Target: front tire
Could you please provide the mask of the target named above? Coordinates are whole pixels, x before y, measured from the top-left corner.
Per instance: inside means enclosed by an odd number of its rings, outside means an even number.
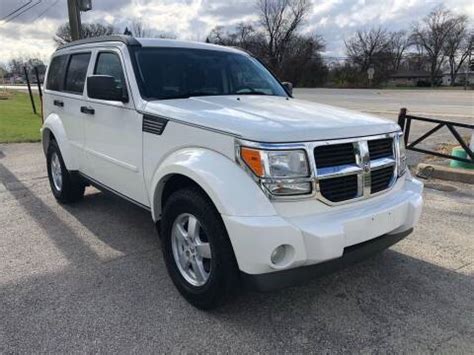
[[[67,170],[57,143],[55,140],[52,139],[48,147],[47,156],[47,169],[51,190],[57,201],[64,204],[76,202],[82,199],[85,191],[85,185],[78,176]]]
[[[221,216],[207,196],[197,188],[186,188],[175,192],[170,196],[165,205],[161,223],[162,250],[168,271],[173,282],[181,294],[195,307],[208,310],[216,307],[224,303],[236,295],[239,285],[239,277],[238,268],[230,241]]]

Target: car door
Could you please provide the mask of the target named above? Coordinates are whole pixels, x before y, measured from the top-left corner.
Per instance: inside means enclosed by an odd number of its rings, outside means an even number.
[[[66,134],[70,149],[70,153],[76,163],[74,167],[80,166],[80,162],[82,158],[84,139],[84,122],[80,113],[80,108],[83,97],[85,82],[91,55],[91,51],[82,51],[55,57],[52,62],[50,72],[51,77],[48,81],[48,90],[51,90],[52,97],[47,104],[51,106],[46,108],[47,112],[56,113],[60,118]]]
[[[80,108],[85,119],[85,141],[83,173],[100,184],[145,206],[149,205],[143,178],[142,161],[142,115],[135,110],[124,68],[121,52],[117,49],[96,50],[94,58],[94,64],[91,68],[90,75],[108,75],[114,78],[117,86],[127,91],[130,98],[128,102],[112,101],[91,98],[87,96],[87,103]]]

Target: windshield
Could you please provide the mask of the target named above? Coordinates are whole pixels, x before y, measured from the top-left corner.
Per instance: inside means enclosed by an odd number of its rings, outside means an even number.
[[[186,98],[194,96],[225,95],[265,95],[288,96],[280,84],[266,68],[257,60],[244,54],[210,50],[179,48],[141,48],[136,50],[135,56],[142,95],[148,99],[165,99]]]

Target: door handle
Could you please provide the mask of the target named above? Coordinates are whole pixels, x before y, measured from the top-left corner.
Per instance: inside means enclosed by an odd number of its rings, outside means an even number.
[[[95,112],[95,110],[91,107],[81,106],[80,109],[81,112],[85,114],[93,115]]]
[[[64,102],[59,100],[54,100],[53,103],[54,105],[60,107],[64,107]]]

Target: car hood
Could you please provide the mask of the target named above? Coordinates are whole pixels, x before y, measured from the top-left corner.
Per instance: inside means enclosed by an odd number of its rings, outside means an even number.
[[[294,142],[346,138],[380,134],[400,130],[399,126],[393,122],[365,114],[322,104],[289,98],[273,96],[212,96],[154,101],[147,102],[144,112],[161,116],[188,124],[199,126],[232,134],[245,139],[262,142]]]

